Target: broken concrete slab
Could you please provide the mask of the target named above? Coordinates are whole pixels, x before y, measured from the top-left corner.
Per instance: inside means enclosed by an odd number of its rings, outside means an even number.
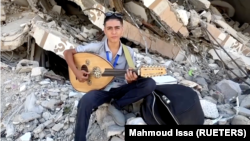
[[[60,15],[61,15],[62,11],[62,7],[57,5],[54,5],[51,11]]]
[[[215,20],[214,22],[218,25],[222,27],[227,32],[242,43],[244,44],[248,43],[248,42],[250,39],[246,40],[248,39],[245,37],[241,38],[238,34],[237,31],[230,26],[225,22],[221,20]]]
[[[29,2],[28,4],[27,0],[12,0],[13,2],[21,6],[29,7],[27,6],[29,6]]]
[[[75,44],[68,41],[68,38],[58,31],[54,30],[50,30],[40,25],[36,24],[35,24],[30,33],[34,38],[37,45],[46,50],[51,51],[60,56],[64,58],[63,52],[67,49],[71,49],[75,48],[78,44]]]
[[[201,20],[199,15],[198,14],[195,10],[190,10],[190,20],[189,24],[192,28],[196,28],[200,22],[200,20]]]
[[[41,117],[41,115],[34,112],[26,112],[19,115],[19,121],[22,123],[28,122]]]
[[[21,60],[20,60],[16,67],[16,73],[19,73],[30,72],[33,68],[38,67],[39,67],[39,63],[36,61],[32,61],[25,59]]]
[[[208,34],[208,35],[210,39],[214,44],[218,45],[217,42],[223,47],[230,52],[234,52],[240,55],[246,56],[246,57],[250,56],[250,48],[245,45],[244,45],[238,41],[230,35],[217,28],[216,27],[216,26],[209,23],[206,23],[206,27],[210,34]],[[236,36],[238,35],[236,31],[234,29],[230,31]],[[216,41],[211,37],[213,36],[216,40]],[[225,22],[221,21],[222,22],[224,23]],[[242,40],[241,37],[240,39]],[[246,42],[245,40],[244,42]]]
[[[250,110],[246,108],[242,107],[234,107],[234,110],[235,112],[238,111],[238,114],[243,116],[250,117]]]
[[[217,28],[216,27],[216,26],[209,23],[204,23],[206,27],[206,28],[209,32],[211,34],[208,34],[209,37],[211,41],[215,44],[217,44],[217,41],[220,45],[225,38],[226,36],[226,34],[222,32],[224,31],[222,31]],[[216,40],[216,41],[211,37],[212,35]]]
[[[6,16],[5,7],[4,5],[1,5],[1,22],[6,20]]]
[[[222,59],[222,60],[226,63],[229,68],[238,68],[237,66],[232,60],[222,49],[218,50],[216,48],[217,53],[220,55],[220,59],[217,55],[216,52],[212,49],[210,50],[209,51],[209,52],[213,57],[214,60],[220,60],[221,57]],[[250,66],[250,58],[243,55],[239,55],[237,52],[232,52],[228,51],[228,54],[236,61],[239,66],[242,66],[242,68],[246,68]]]
[[[217,20],[221,20],[225,21],[225,20],[221,14],[216,7],[215,7],[211,5],[210,4],[210,9],[209,10],[211,11],[212,15],[211,21]]]
[[[202,10],[204,10],[209,9],[209,8],[211,4],[211,2],[207,0],[190,0],[189,2],[191,3],[196,11],[199,12]]]
[[[146,48],[145,43],[143,39],[143,37],[145,38],[147,46],[150,51],[155,52],[165,57],[172,58],[170,59],[175,59],[178,54],[182,51],[181,47],[180,47],[176,45],[175,46],[173,42],[168,42],[154,36],[142,30],[139,30],[137,27],[126,21],[125,20],[123,24],[124,28],[123,37],[135,43],[136,44],[138,44],[144,48]],[[103,14],[99,14],[96,9],[95,11],[94,9],[91,15],[89,15],[90,17],[91,22],[98,27],[103,30],[103,22],[104,16]],[[97,4],[92,7],[94,8],[98,7],[98,8],[103,11],[107,10],[100,4]],[[185,33],[186,36],[188,32],[186,28],[181,29],[181,33]],[[176,30],[177,32],[179,31],[177,30]]]
[[[229,17],[233,17],[235,13],[235,10],[232,5],[227,2],[223,1],[221,1],[215,0],[217,1],[211,1],[211,5],[216,6],[214,7],[219,6],[221,9],[223,6],[223,10],[226,11],[226,12]]]
[[[85,9],[91,7],[95,4],[96,4],[96,1],[90,0],[69,0],[75,3],[79,6],[80,6],[83,11]],[[87,13],[88,13],[88,11],[84,11]]]
[[[18,17],[18,19],[12,22],[6,24],[6,26],[2,26],[1,29],[2,30],[1,33],[2,33],[1,38],[1,51],[10,51],[15,49],[20,46],[24,43],[27,42],[27,37],[30,26],[29,28],[28,24],[30,23],[31,19],[35,17],[36,15],[35,13],[31,12],[24,12],[14,15],[12,15],[14,19]],[[26,25],[24,26],[20,26],[24,24]],[[19,19],[20,15],[22,18]],[[4,35],[6,36],[3,36]]]
[[[148,21],[148,16],[147,18],[146,10],[143,8],[145,7],[143,7],[135,2],[136,1],[131,1],[126,3],[124,4],[126,5],[124,5],[127,10],[131,13],[135,14],[135,15],[140,17],[146,21]]]
[[[171,6],[171,3],[169,1],[165,0],[152,0],[150,1],[144,1],[144,5],[150,9],[153,12],[157,15],[158,15],[159,19],[166,24],[176,33],[180,32],[179,33],[184,37],[187,37],[188,35],[188,31],[187,29],[182,22],[179,21],[176,15],[174,10]]]

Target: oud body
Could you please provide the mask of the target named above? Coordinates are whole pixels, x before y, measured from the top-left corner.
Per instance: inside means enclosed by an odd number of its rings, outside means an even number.
[[[79,82],[76,77],[72,70],[68,67],[69,73],[69,78],[71,83],[75,90],[82,92],[88,92],[92,90],[99,90],[104,88],[110,83],[111,83],[116,76],[122,76],[126,73],[126,69],[114,69],[111,63],[109,62],[105,59],[98,55],[90,53],[76,53],[78,54],[74,54],[73,58],[77,69],[82,70],[86,70],[84,71],[90,72],[88,81],[83,82]],[[132,70],[139,76],[145,77],[149,77],[160,76],[166,74],[166,70],[165,67],[157,66],[152,66],[154,65],[150,66],[143,66],[138,69]]]

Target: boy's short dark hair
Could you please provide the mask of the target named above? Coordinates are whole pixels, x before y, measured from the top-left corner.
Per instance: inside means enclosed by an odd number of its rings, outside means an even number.
[[[116,19],[121,22],[122,26],[123,24],[123,19],[121,14],[118,14],[118,15],[114,13],[113,14],[109,13],[106,13],[105,16],[104,23],[104,27],[107,21],[112,19]]]

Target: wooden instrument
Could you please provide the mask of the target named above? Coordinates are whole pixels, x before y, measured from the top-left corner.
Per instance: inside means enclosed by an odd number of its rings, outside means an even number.
[[[88,81],[82,82],[78,81],[75,75],[72,70],[68,67],[69,71],[69,78],[72,85],[76,90],[81,92],[85,92],[85,93],[91,90],[99,90],[104,88],[117,76],[124,76],[127,70],[125,69],[114,69],[111,63],[109,62],[105,59],[98,55],[90,53],[78,53],[73,56],[73,58],[77,69],[86,70],[84,71],[90,72]],[[166,74],[166,68],[162,66],[148,65],[144,65],[146,66],[141,66],[140,68],[133,70],[138,76],[144,77],[148,77],[161,76],[165,74]]]

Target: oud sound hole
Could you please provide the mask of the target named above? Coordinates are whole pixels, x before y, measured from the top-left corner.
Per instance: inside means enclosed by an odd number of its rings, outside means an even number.
[[[82,65],[81,68],[81,70],[83,70],[87,72],[88,72],[88,67],[86,65]],[[78,69],[77,66],[76,68]],[[77,76],[76,79],[77,81]],[[86,76],[86,75],[85,74],[85,76]]]

